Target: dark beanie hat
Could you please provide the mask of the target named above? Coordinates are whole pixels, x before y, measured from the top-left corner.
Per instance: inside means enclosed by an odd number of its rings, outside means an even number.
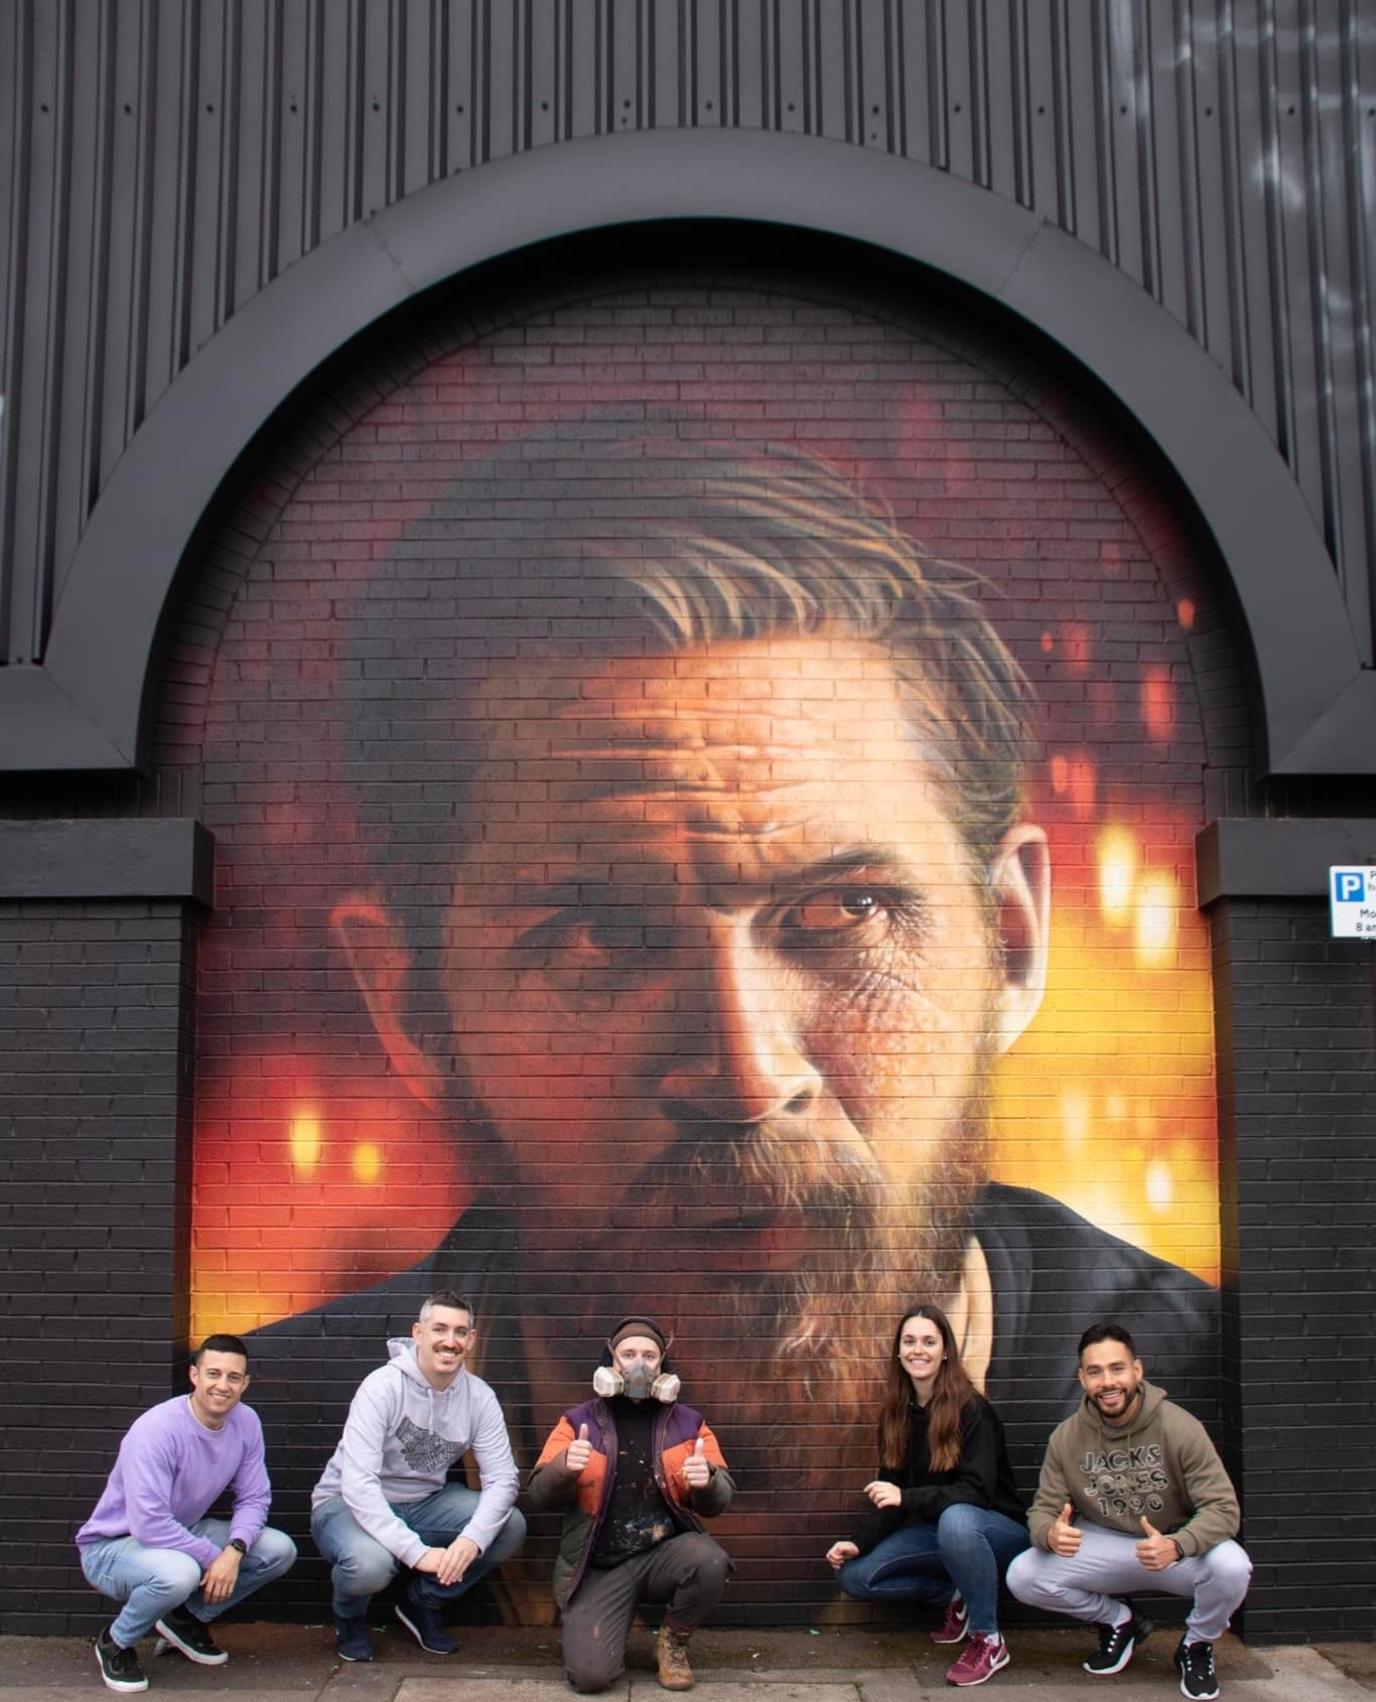
[[[666,1353],[672,1337],[668,1337],[658,1323],[647,1317],[632,1315],[621,1320],[614,1328],[608,1338],[608,1347],[614,1351],[621,1341],[628,1337],[637,1335],[652,1338],[657,1344],[662,1354]]]

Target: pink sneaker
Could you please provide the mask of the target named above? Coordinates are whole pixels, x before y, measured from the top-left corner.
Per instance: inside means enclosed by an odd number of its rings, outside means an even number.
[[[941,1624],[929,1633],[930,1640],[936,1645],[954,1645],[964,1640],[967,1631],[968,1611],[960,1593],[956,1592],[947,1603]]]
[[[1009,1664],[1010,1657],[1002,1637],[997,1634],[991,1636],[972,1631],[965,1648],[946,1674],[946,1682],[958,1686],[972,1686],[985,1682],[996,1672]]]

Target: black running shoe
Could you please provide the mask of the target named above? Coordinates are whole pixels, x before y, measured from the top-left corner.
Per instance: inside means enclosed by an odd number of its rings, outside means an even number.
[[[141,1692],[148,1688],[148,1681],[141,1668],[135,1648],[123,1648],[112,1641],[108,1627],[101,1630],[94,1647],[104,1684],[112,1691],[123,1693]]]
[[[1110,1676],[1118,1673],[1128,1665],[1136,1648],[1155,1628],[1153,1622],[1134,1613],[1127,1622],[1117,1627],[1101,1626],[1098,1653],[1082,1663],[1084,1671],[1097,1676]]]
[[[1195,1702],[1209,1702],[1220,1695],[1215,1666],[1213,1644],[1205,1641],[1196,1641],[1188,1644],[1182,1639],[1175,1652],[1175,1663],[1179,1672],[1181,1693]]]
[[[214,1642],[207,1626],[182,1606],[170,1611],[157,1621],[155,1629],[167,1644],[198,1665],[215,1666],[224,1664],[230,1656]]]

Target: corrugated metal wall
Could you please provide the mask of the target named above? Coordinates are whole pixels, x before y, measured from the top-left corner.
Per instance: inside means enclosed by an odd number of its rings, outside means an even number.
[[[1376,428],[1370,319],[1376,221],[1376,7],[1361,0],[112,0],[0,0],[0,215],[7,243],[0,309],[4,332],[0,656],[12,662],[40,659],[51,609],[87,515],[123,448],[183,365],[264,284],[344,227],[440,178],[522,151],[628,128],[725,126],[819,135],[936,167],[1037,212],[1109,259],[1166,308],[1226,371],[1280,447],[1326,539],[1369,662],[1376,550]]]

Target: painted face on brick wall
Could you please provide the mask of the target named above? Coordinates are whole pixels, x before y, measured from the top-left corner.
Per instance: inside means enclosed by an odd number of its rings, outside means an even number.
[[[904,712],[897,680],[881,649],[864,639],[820,635],[706,646],[669,656],[498,670],[485,690],[496,729],[475,794],[491,811],[458,860],[442,939],[441,976],[453,1023],[446,1048],[417,1040],[400,1005],[407,969],[401,936],[373,911],[342,923],[383,1043],[420,1097],[441,1103],[456,1078],[505,1156],[508,1200],[529,1263],[564,1293],[573,1256],[592,1309],[604,1314],[618,1294],[674,1315],[684,1337],[734,1318],[734,1338],[835,1361],[852,1338],[867,1355],[874,1311],[922,1292],[949,1302],[961,1289],[970,1253],[968,1207],[985,1176],[986,1101],[990,1066],[1033,1016],[1043,990],[1046,899],[1045,837],[1033,826],[1008,833],[988,869],[976,868]],[[519,677],[522,716],[499,712]]]

